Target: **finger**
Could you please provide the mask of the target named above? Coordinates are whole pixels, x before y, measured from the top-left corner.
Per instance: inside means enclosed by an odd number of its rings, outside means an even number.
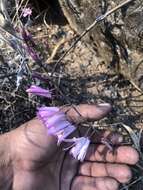
[[[132,175],[130,168],[126,165],[120,164],[115,164],[103,163],[99,163],[93,162],[95,163],[90,162],[86,162],[82,164],[81,163],[79,170],[79,175],[83,175],[93,177],[111,177],[117,180],[118,182],[123,183],[127,183],[131,179]]]
[[[121,144],[123,140],[123,136],[115,132],[102,130],[99,130],[95,131],[95,132],[90,139],[92,143],[100,143],[101,145],[101,139],[104,139],[108,141],[106,142],[109,142],[113,145],[117,145]],[[87,131],[87,127],[80,127],[79,129],[81,137],[82,136],[84,136],[85,135]]]
[[[71,190],[116,190],[118,189],[119,183],[115,180],[111,178],[107,177],[98,177],[100,178],[89,177],[83,176],[79,176],[75,178],[73,182]]]
[[[76,106],[72,106],[63,108],[62,110],[66,112],[69,119],[74,122],[82,122],[86,120],[98,120],[102,118],[108,114],[111,110],[111,105],[106,103],[105,104],[93,105],[83,104]]]
[[[137,163],[139,159],[139,157],[138,152],[133,148],[129,146],[122,146],[115,149],[114,152],[111,152],[108,147],[107,147],[104,145],[99,145],[98,147],[94,145],[90,145],[90,146],[87,153],[85,160],[92,161],[108,162],[117,163],[121,163],[130,164],[132,165]]]

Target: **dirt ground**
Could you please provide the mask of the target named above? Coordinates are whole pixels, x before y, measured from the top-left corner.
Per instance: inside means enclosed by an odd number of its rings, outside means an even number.
[[[77,45],[58,65],[56,69],[54,69],[56,61],[65,52],[66,52],[74,40],[73,37],[77,35],[71,28],[64,18],[51,20],[50,12],[45,19],[45,21],[41,18],[37,21],[33,23],[32,27],[29,27],[29,30],[32,35],[34,40],[37,45],[37,50],[40,55],[44,68],[30,59],[29,64],[29,69],[32,73],[34,77],[32,77],[28,74],[24,73],[22,82],[17,90],[16,87],[16,72],[18,67],[17,58],[18,55],[2,41],[0,41],[1,52],[0,59],[0,132],[3,133],[15,128],[34,117],[36,113],[36,107],[40,105],[56,105],[72,104],[87,103],[94,104],[104,102],[108,102],[112,104],[113,108],[112,112],[110,113],[108,117],[98,122],[93,123],[93,126],[98,126],[100,129],[105,128],[122,133],[126,137],[125,143],[132,143],[132,142],[128,135],[127,131],[123,128],[122,124],[129,126],[131,131],[133,129],[134,133],[138,135],[143,128],[143,96],[135,87],[130,81],[121,76],[116,73],[110,64],[106,66],[101,57],[96,54],[96,50],[90,49],[90,44],[86,44],[82,41],[79,41]],[[31,84],[39,84],[45,87],[50,87],[54,89],[54,97],[52,101],[34,96],[29,98],[25,91]],[[137,165],[134,169],[134,181],[140,176],[141,171]],[[142,182],[140,182],[128,189],[136,189],[138,184],[138,190],[141,185],[142,187]],[[44,80],[39,80],[42,76]],[[53,71],[53,76],[50,75]]]

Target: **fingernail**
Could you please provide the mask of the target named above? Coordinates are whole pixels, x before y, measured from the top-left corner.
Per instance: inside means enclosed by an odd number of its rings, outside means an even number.
[[[109,103],[100,103],[102,104],[98,104],[99,108],[100,109],[108,111],[108,112],[111,111],[112,107]]]
[[[98,105],[98,106],[105,107],[110,107],[112,106],[108,103],[101,103],[99,104]]]

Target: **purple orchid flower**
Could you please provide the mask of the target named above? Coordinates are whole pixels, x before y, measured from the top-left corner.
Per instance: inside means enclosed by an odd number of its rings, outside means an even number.
[[[44,89],[38,86],[33,85],[28,89],[26,91],[27,93],[32,94],[38,95],[41,96],[49,98],[52,98],[52,95],[51,90],[47,89]]]
[[[38,108],[38,110],[37,114],[38,118],[44,122],[46,122],[48,118],[52,116],[58,112],[59,112],[60,109],[57,107],[48,107],[45,106]]]

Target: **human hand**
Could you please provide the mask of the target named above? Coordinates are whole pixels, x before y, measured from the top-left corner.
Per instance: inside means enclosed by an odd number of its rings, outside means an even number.
[[[7,178],[7,182],[3,189],[24,190],[72,190],[117,190],[119,183],[125,183],[129,181],[131,177],[131,173],[130,168],[126,165],[131,164],[135,164],[138,160],[138,153],[132,147],[126,146],[117,147],[115,155],[103,145],[90,145],[85,161],[81,163],[74,159],[70,155],[63,151],[61,147],[57,147],[56,138],[47,134],[47,130],[38,119],[33,119],[15,130],[7,134],[9,141],[10,148],[8,148],[9,152],[9,159],[7,159],[9,164],[5,164],[5,171],[4,175],[0,174],[0,181],[4,181],[3,178]],[[96,120],[105,116],[110,110],[110,105],[99,106],[81,105],[76,107],[76,108],[85,120]],[[82,119],[72,107],[67,113],[70,121],[82,122]],[[110,136],[109,131],[98,135],[95,140],[96,141],[103,137]]]

